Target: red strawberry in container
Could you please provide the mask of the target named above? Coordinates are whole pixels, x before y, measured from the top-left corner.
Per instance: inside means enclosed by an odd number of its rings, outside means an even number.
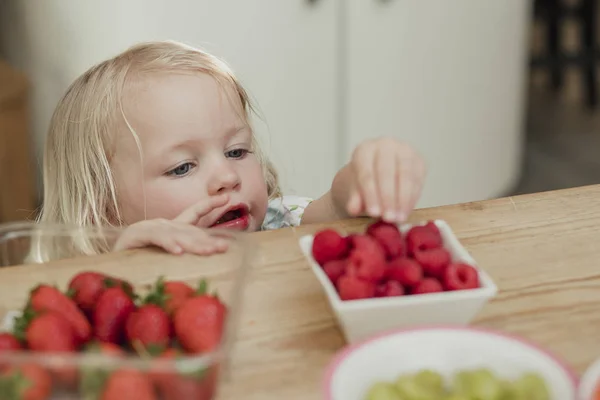
[[[383,248],[387,259],[390,260],[402,256],[405,250],[405,245],[401,233],[396,225],[380,220],[368,226],[367,230],[367,234],[376,239]]]
[[[218,366],[214,365],[209,367],[198,366],[196,370],[181,372],[174,365],[170,371],[153,372],[151,376],[163,400],[193,399],[204,400],[209,400],[213,399],[216,393],[216,386],[218,374]],[[185,355],[172,347],[161,354],[158,359],[161,360],[172,360],[176,363],[176,359]]]
[[[156,400],[158,397],[154,390],[152,382],[149,376],[142,371],[130,369],[121,369],[112,373],[106,381],[104,388],[99,400],[118,400],[125,399],[148,400]]]
[[[328,277],[334,286],[337,285],[338,280],[345,272],[348,262],[347,260],[333,260],[324,264],[323,269],[325,273]]]
[[[126,292],[132,293],[133,291],[131,284],[120,279],[99,272],[91,271],[85,271],[77,274],[70,280],[68,287],[68,292],[77,305],[82,309],[87,316],[91,318],[96,304],[100,296],[105,289],[121,285]]]
[[[81,345],[71,323],[61,314],[55,311],[50,311],[36,312],[31,307],[27,307],[24,311],[22,316],[15,321],[15,335],[23,340],[29,350],[38,352],[59,353],[75,353]],[[62,386],[68,388],[72,388],[76,385],[77,379],[77,372],[75,368],[70,366],[60,367],[52,367],[51,371],[57,382]]]
[[[50,398],[52,390],[52,379],[50,373],[40,365],[30,363],[18,365],[10,366],[0,374],[0,398],[5,399],[34,400],[46,400]]]
[[[154,304],[145,304],[138,308],[129,315],[125,325],[127,339],[130,345],[136,350],[140,352],[148,352],[152,353],[161,351],[169,345],[171,337],[171,321],[168,315],[164,309]]]
[[[334,230],[330,229],[326,229],[317,233],[314,237],[312,247],[312,254],[317,263],[322,266],[327,262],[344,258],[348,254],[349,248],[348,239],[342,236]]]
[[[196,294],[185,300],[181,306],[177,309],[173,317],[173,323],[175,335],[180,345],[189,353],[202,353],[209,352],[217,348],[221,341],[227,314],[227,308],[216,295],[207,294],[207,286],[206,281],[202,281]]]
[[[82,344],[90,340],[92,333],[92,329],[89,322],[84,314],[78,307],[76,303],[70,298],[55,287],[43,284],[33,289],[30,295],[29,303],[31,308],[35,311],[39,313],[47,311],[53,311],[63,316],[71,325],[76,336],[78,344]]]
[[[120,286],[105,289],[99,298],[94,312],[93,319],[94,332],[95,336],[99,341],[117,344],[123,343],[125,336],[125,328],[127,320],[130,314],[135,311],[136,307],[131,294],[128,293]]]
[[[159,277],[152,290],[145,299],[145,303],[151,304],[155,304],[165,309],[165,310],[171,316],[181,305],[186,299],[193,296],[195,292],[193,288],[183,281],[165,281],[163,277]]]

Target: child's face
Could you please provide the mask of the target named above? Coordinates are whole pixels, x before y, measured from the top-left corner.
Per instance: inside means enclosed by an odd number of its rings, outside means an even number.
[[[193,75],[158,73],[138,80],[127,89],[123,103],[124,112],[133,130],[138,134],[143,157],[141,161],[135,139],[126,126],[120,128],[116,144],[116,149],[112,162],[122,214],[125,223],[130,224],[146,219],[162,218],[173,219],[189,207],[210,196],[228,192],[230,201],[224,206],[214,210],[201,219],[198,225],[202,227],[211,227],[231,208],[240,208],[250,218],[240,218],[222,227],[254,231],[259,229],[265,216],[268,200],[267,189],[260,164],[254,154],[249,152],[252,148],[252,132],[243,119],[242,105],[234,88],[221,85],[211,76],[204,74]]]

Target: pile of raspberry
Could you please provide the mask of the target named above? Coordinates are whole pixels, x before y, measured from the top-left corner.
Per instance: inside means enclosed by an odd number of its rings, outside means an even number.
[[[417,295],[447,291],[466,290],[480,287],[478,271],[472,266],[463,262],[454,262],[449,251],[444,246],[442,236],[434,221],[412,227],[404,236],[396,225],[379,220],[369,225],[365,233],[343,236],[333,229],[323,229],[315,235],[312,248],[312,255],[332,282],[342,300],[353,300],[377,297],[387,297],[409,295]]]

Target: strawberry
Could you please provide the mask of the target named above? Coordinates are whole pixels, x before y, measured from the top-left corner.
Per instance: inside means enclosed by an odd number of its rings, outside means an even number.
[[[227,308],[219,299],[216,295],[210,295],[205,293],[206,286],[203,282],[200,286],[200,293],[190,298],[186,299],[182,305],[178,308],[173,317],[174,331],[176,337],[181,345],[187,352],[194,353],[201,353],[210,351],[215,349],[221,341],[222,336],[227,313]]]
[[[121,369],[112,373],[107,380],[103,391],[100,400],[118,400],[125,399],[148,400],[153,400],[158,399],[149,376],[138,370]]]
[[[407,250],[409,255],[412,255],[419,251],[441,247],[442,243],[441,237],[436,234],[432,229],[426,226],[413,226],[407,233],[406,238]]]
[[[335,285],[340,276],[342,276],[346,269],[347,261],[345,260],[333,260],[324,264],[323,269],[326,274],[329,278],[331,282]]]
[[[24,330],[24,335],[27,345],[30,350],[44,352],[75,352],[79,346],[78,339],[72,326],[63,314],[53,311],[49,311],[38,314],[29,309],[24,312],[24,320],[18,321],[16,325],[20,328]]]
[[[120,279],[101,273],[93,271],[85,271],[77,274],[70,280],[68,287],[68,292],[76,303],[84,312],[87,316],[92,317],[96,303],[103,291],[107,288],[120,285],[127,291],[133,292],[131,284]]]
[[[132,299],[121,286],[105,289],[99,298],[93,316],[93,323],[95,331],[95,337],[102,342],[108,342],[116,344],[120,344],[124,338],[126,322],[130,314],[134,311],[136,307]]]
[[[388,260],[396,258],[400,256],[404,253],[404,248],[405,248],[401,233],[396,225],[380,220],[368,226],[367,230],[367,234],[371,236],[377,240],[383,248]]]
[[[4,333],[0,333],[0,359],[3,353],[8,352],[18,351],[23,349],[21,342],[17,339],[15,335],[7,332],[2,332]],[[7,365],[4,363],[0,363],[0,370]]]
[[[62,315],[72,326],[77,340],[81,344],[86,342],[91,338],[92,330],[89,322],[86,317],[73,300],[53,286],[42,284],[33,289],[30,296],[29,303],[34,311],[40,312],[49,311],[53,311]]]
[[[451,263],[451,255],[446,249],[439,247],[441,248],[437,248],[420,251],[415,252],[414,256],[416,260],[422,267],[425,274],[432,277],[441,278],[445,269]]]
[[[423,294],[439,292],[443,292],[443,287],[437,279],[433,278],[425,278],[414,287],[411,293],[416,295],[417,294]]]
[[[323,266],[326,262],[338,259],[341,259],[345,257],[349,251],[348,240],[340,235],[339,233],[331,229],[326,229],[319,232],[314,236],[312,248],[312,255],[319,265]]]
[[[369,298],[374,297],[375,293],[375,283],[370,281],[360,279],[357,274],[356,268],[354,266],[350,266],[346,269],[346,273],[338,279],[337,284],[338,292],[341,300],[351,300]]]
[[[52,391],[52,379],[49,372],[37,364],[28,363],[10,367],[1,373],[0,378],[0,398],[5,399],[34,400],[44,400],[49,399]]]
[[[80,391],[83,399],[84,398],[96,399],[104,387],[109,376],[110,376],[111,370],[109,366],[87,366],[81,369],[80,386]],[[105,342],[93,341],[88,344],[84,349],[84,353],[95,354],[101,354],[103,355],[117,358],[125,355],[124,349],[112,343]]]
[[[423,279],[423,271],[421,266],[413,259],[401,257],[393,260],[388,263],[386,271],[386,277],[393,280],[397,281],[402,285],[409,287],[413,287],[414,286]]]
[[[393,280],[389,280],[385,282],[378,285],[375,290],[375,297],[387,297],[402,296],[405,292],[403,286],[397,281]]]
[[[384,250],[376,240],[369,236],[363,235],[352,237],[353,248],[349,256],[348,263],[355,267],[357,277],[361,279],[373,282],[377,282],[384,277],[386,270],[386,263]]]
[[[126,322],[126,331],[127,339],[134,349],[141,350],[140,345],[144,350],[157,347],[161,349],[165,348],[169,343],[171,336],[171,322],[167,313],[163,309],[156,305],[152,304],[148,304],[142,306],[130,314]]]
[[[162,399],[167,400],[192,399],[205,400],[211,400],[215,397],[218,370],[218,366],[214,365],[209,367],[200,367],[196,370],[179,372],[177,367],[168,365],[168,370],[155,370],[150,373],[152,379],[158,389]],[[160,361],[169,360],[175,362],[184,355],[179,350],[172,348],[168,348],[156,359]]]
[[[6,332],[2,332],[4,333],[0,333],[0,352],[9,351],[17,351],[23,348],[19,340],[13,334]]]
[[[185,300],[194,294],[194,289],[186,283],[182,281],[165,281],[163,277],[159,277],[154,286],[154,287],[144,300],[144,303],[149,304],[155,304],[165,309],[165,310],[171,316],[177,308],[178,309]]]
[[[453,264],[450,264],[446,269],[444,273],[443,280],[444,286],[446,290],[457,290],[474,289],[479,287],[479,278],[477,270],[473,267],[465,263],[457,263]]]

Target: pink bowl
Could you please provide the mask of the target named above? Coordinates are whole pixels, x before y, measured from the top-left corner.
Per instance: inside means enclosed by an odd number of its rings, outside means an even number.
[[[399,375],[427,368],[435,370],[447,377],[459,370],[473,368],[486,368],[501,377],[511,379],[525,372],[535,372],[545,379],[553,400],[576,400],[578,378],[572,369],[563,361],[548,351],[521,338],[507,334],[480,328],[452,326],[439,326],[437,327],[421,327],[396,330],[380,334],[353,345],[347,346],[336,355],[326,370],[323,386],[324,398],[328,400],[364,400],[368,388],[377,381],[386,380],[395,380]]]

